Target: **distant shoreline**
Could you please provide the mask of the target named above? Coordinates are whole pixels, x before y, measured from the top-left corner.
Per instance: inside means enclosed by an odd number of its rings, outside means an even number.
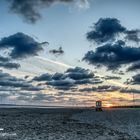
[[[74,108],[72,109],[76,108],[74,109],[79,108],[84,108],[82,109],[86,108],[90,108],[91,109],[96,107],[92,106],[88,106],[90,107],[86,106],[47,106],[43,105],[45,106],[41,105],[23,105],[9,104],[0,104],[0,108],[49,108],[47,109],[52,108]],[[105,107],[101,107],[104,108],[140,108],[140,105],[133,105],[135,106],[131,105],[129,106],[119,106]]]

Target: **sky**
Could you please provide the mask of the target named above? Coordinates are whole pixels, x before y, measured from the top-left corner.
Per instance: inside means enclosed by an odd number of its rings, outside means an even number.
[[[0,3],[0,65],[0,101],[2,104],[45,105],[50,106],[54,105],[77,106],[94,106],[96,100],[102,100],[104,105],[110,104],[115,105],[125,105],[140,104],[140,72],[140,50],[139,46],[140,38],[140,29],[139,8],[140,0],[74,0],[29,0],[20,1],[14,0],[1,0]]]

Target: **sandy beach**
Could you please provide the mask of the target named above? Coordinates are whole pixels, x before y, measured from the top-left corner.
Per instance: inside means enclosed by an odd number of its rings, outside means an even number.
[[[139,118],[140,114],[140,109],[107,109],[102,112],[95,112],[94,109],[80,109],[60,108],[54,109],[28,108],[0,108],[0,140],[140,140],[140,120]]]

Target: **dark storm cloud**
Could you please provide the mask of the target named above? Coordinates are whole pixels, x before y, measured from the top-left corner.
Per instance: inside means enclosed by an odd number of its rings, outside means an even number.
[[[33,85],[26,81],[22,79],[14,77],[7,73],[2,73],[4,72],[0,71],[0,90],[4,88],[5,88],[10,91],[15,91],[13,90],[17,91],[15,90],[19,91],[17,90],[33,91],[37,91],[42,90],[42,89],[38,87],[34,87]]]
[[[3,67],[9,69],[17,69],[21,66],[19,65],[21,64],[8,62],[6,63],[0,62],[0,67]]]
[[[137,29],[135,30],[126,31],[126,35],[127,34],[125,39],[129,41],[131,41],[139,43],[140,41],[140,30]]]
[[[96,42],[97,44],[104,43],[110,41],[115,41],[117,38],[118,36],[119,38],[122,33],[124,35],[124,39],[129,42],[130,41],[136,42],[136,43],[140,42],[140,30],[137,29],[133,30],[129,30],[123,26],[121,25],[119,20],[115,18],[101,18],[96,22],[98,23],[95,23],[91,30],[87,34],[87,39],[92,42]]]
[[[104,85],[102,86],[95,87],[89,88],[84,88],[79,90],[79,91],[84,92],[112,92],[117,91],[121,88],[117,86]]]
[[[139,85],[140,83],[140,74],[137,74],[133,76],[132,79],[128,79],[126,82],[126,84]]]
[[[64,73],[67,73],[67,76],[72,79],[75,80],[88,79],[93,78],[95,76],[94,73],[90,72],[88,69],[84,69],[79,67],[74,67],[76,68],[70,68]]]
[[[52,75],[52,79],[55,80],[64,80],[68,77],[64,74],[62,73],[56,73]]]
[[[122,93],[135,93],[140,94],[140,90],[134,89],[133,89],[124,88],[119,91]]]
[[[0,56],[0,67],[3,67],[9,69],[18,69],[20,66],[20,64],[11,62],[10,63],[10,59],[6,57]]]
[[[28,88],[29,86],[29,84],[24,81],[20,79],[16,79],[15,77],[11,77],[10,76],[2,78],[2,80],[0,80],[0,86],[4,86],[7,87],[10,86],[8,87],[21,88]]]
[[[64,90],[68,90],[75,86],[74,81],[68,80],[55,80],[48,82],[45,84],[50,85],[56,88],[57,89]]]
[[[38,81],[47,81],[58,80],[62,80],[66,79],[66,77],[63,73],[59,73],[51,74],[50,74],[47,73],[43,74],[39,76],[34,77],[33,80]]]
[[[9,58],[1,56],[0,57],[0,62],[9,62]]]
[[[63,51],[62,47],[57,48],[59,49],[54,49],[49,51],[50,53],[56,55],[60,55],[64,54],[64,49]]]
[[[87,33],[87,39],[90,41],[95,41],[97,43],[101,43],[105,42],[109,40],[114,40],[116,36],[120,33],[124,33],[126,30],[126,28],[121,25],[119,20],[115,18],[100,18],[98,22],[93,25],[95,26],[93,26],[91,31]]]
[[[93,79],[95,80],[91,79],[84,79],[82,80],[77,80],[76,79],[75,84],[79,85],[88,84],[100,84],[104,82],[99,79]]]
[[[31,76],[27,75],[23,78],[27,79]]]
[[[44,89],[45,88],[42,88],[38,86],[36,87],[28,83],[28,86],[22,87],[20,87],[21,90],[30,91],[40,91]]]
[[[12,12],[22,16],[26,21],[30,23],[34,23],[41,18],[41,16],[40,12],[41,8],[45,8],[50,6],[51,5],[55,3],[72,3],[72,2],[76,3],[77,1],[83,4],[86,4],[87,2],[87,0],[7,0],[10,4],[10,9]]]
[[[9,54],[12,59],[19,58],[24,58],[28,56],[30,56],[37,55],[39,51],[43,50],[42,43],[37,42],[31,37],[23,33],[16,33],[16,34],[6,37],[2,38],[0,41],[0,49],[12,49],[10,53]],[[44,46],[44,43],[48,43],[47,42],[43,42],[43,44]]]
[[[120,75],[124,75],[125,74],[121,69],[120,71],[116,71],[115,73]]]
[[[91,31],[87,33],[87,39],[92,42],[96,42],[98,44],[102,44],[102,45],[97,47],[95,51],[91,51],[93,50],[87,52],[84,57],[83,60],[87,61],[88,63],[94,65],[98,67],[100,66],[104,66],[108,68],[108,70],[113,70],[113,71],[117,70],[123,65],[131,64],[127,71],[132,71],[136,69],[139,69],[139,64],[135,62],[137,62],[140,61],[140,50],[139,46],[140,38],[140,30],[138,29],[134,29],[130,30],[121,25],[120,21],[118,19],[114,18],[101,18],[93,26]],[[133,46],[135,43],[135,46],[131,47],[126,44],[130,44],[130,42],[133,42]]]
[[[136,62],[138,63],[135,63],[128,67],[127,71],[136,71],[140,70],[140,62]]]
[[[63,97],[68,95],[72,95],[77,96],[81,95],[83,93],[77,92],[71,92],[73,91],[69,92],[71,91],[65,92],[66,91],[61,91],[57,93],[57,96],[62,96]],[[87,94],[86,93],[86,95],[87,95]]]
[[[109,43],[99,47],[94,51],[88,51],[85,55],[83,59],[84,60],[89,63],[89,64],[94,65],[98,67],[100,66],[104,66],[108,68],[108,70],[115,70],[119,68],[123,65],[124,65],[136,62],[140,60],[140,48],[134,47],[132,47],[126,46],[125,42],[121,41],[117,41],[117,42],[113,44]]]
[[[65,72],[67,77],[75,81],[75,84],[79,85],[84,84],[98,84],[103,82],[104,81],[100,81],[102,80],[92,72],[90,70],[81,68],[80,67],[76,67],[74,68],[70,68]]]
[[[10,92],[8,91],[12,92],[16,92],[20,90],[9,87],[4,88],[6,87],[5,86],[0,86],[0,92]]]
[[[93,74],[93,72],[89,71],[91,70],[81,68],[79,67],[74,67],[76,68],[71,68],[67,69],[64,73],[46,74],[43,74],[39,76],[33,78],[33,81],[39,81],[46,82],[46,85],[49,85],[54,87],[58,89],[68,89],[73,88],[78,85],[85,84],[97,84],[102,83],[101,79]]]
[[[8,69],[18,69],[20,66],[21,65],[12,61],[15,59],[21,59],[26,57],[29,56],[37,55],[39,51],[43,50],[43,45],[48,44],[48,42],[43,42],[41,43],[37,42],[31,37],[23,33],[16,33],[16,34],[6,37],[2,38],[0,41],[0,50],[4,50],[6,52],[4,52],[5,54],[8,49],[7,57],[0,56],[0,67],[2,67]]]
[[[39,76],[34,77],[33,80],[38,81],[51,81],[52,75],[47,73],[46,73],[44,74],[43,74]]]
[[[106,77],[102,77],[106,80],[120,80],[122,78],[118,76],[104,76]]]
[[[99,92],[104,93],[109,92],[113,92],[128,93],[133,93],[140,94],[140,90],[136,89],[124,88],[117,86],[105,85],[101,85],[103,86],[100,86],[88,88],[79,89],[80,92]]]

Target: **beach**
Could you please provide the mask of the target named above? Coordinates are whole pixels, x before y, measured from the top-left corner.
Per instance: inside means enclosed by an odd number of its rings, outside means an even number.
[[[140,109],[127,109],[129,108],[121,109],[105,109],[101,112],[95,112],[95,110],[91,108],[0,108],[0,140],[140,140]]]

